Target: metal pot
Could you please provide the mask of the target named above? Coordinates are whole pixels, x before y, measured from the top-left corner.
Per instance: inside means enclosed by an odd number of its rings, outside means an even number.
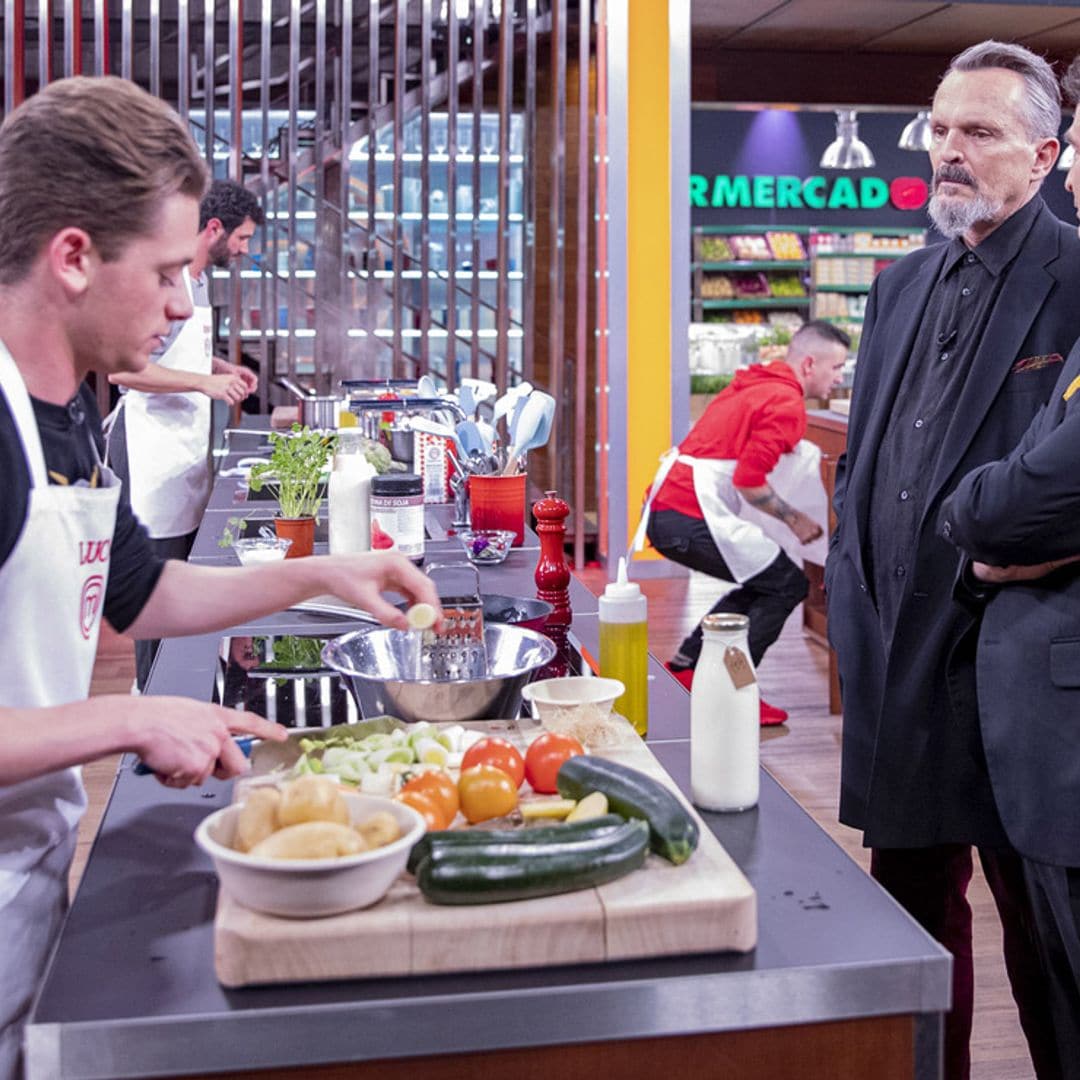
[[[342,399],[335,395],[302,397],[298,401],[298,422],[314,430],[336,430],[339,410],[342,406]]]
[[[543,633],[547,619],[554,609],[552,604],[536,598],[506,596],[497,594],[482,595],[484,625],[499,624],[513,625]]]

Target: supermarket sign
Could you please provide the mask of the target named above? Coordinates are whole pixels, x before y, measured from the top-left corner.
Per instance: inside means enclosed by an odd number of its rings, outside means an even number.
[[[693,208],[750,209],[876,210],[889,204],[898,210],[911,211],[919,210],[926,204],[929,194],[927,182],[919,177],[896,177],[890,181],[874,176],[851,177],[843,175],[835,177],[813,176],[803,178],[791,175],[735,175],[719,174],[711,177],[698,174],[690,174],[690,203]]]

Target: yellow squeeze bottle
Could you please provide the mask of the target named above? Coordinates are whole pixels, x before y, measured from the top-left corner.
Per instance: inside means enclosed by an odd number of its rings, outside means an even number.
[[[619,559],[617,581],[608,584],[599,600],[600,658],[600,675],[623,681],[625,693],[614,702],[614,710],[627,718],[642,739],[647,735],[648,711],[648,680],[647,599],[636,582],[628,582],[625,557]]]

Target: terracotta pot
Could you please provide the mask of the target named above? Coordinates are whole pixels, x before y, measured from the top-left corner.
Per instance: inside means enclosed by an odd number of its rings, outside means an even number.
[[[313,516],[289,519],[278,517],[274,519],[275,533],[280,538],[293,541],[287,553],[285,558],[294,558],[308,556],[313,553],[315,532],[315,520]]]

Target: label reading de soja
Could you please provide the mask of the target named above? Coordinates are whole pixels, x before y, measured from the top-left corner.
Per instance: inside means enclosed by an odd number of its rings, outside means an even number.
[[[370,505],[372,550],[396,550],[415,561],[422,561],[424,556],[424,502],[422,493],[402,495],[371,495]]]

